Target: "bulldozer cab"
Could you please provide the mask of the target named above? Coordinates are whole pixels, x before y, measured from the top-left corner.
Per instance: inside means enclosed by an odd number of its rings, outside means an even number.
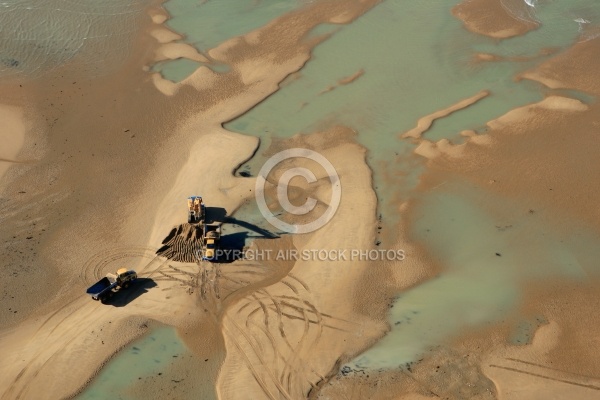
[[[189,198],[188,199],[188,206],[190,211],[192,211],[199,212],[202,204],[202,197],[198,196],[194,196]]]

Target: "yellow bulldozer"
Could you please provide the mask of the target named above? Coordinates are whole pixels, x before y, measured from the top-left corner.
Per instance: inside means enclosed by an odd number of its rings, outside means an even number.
[[[204,220],[205,216],[205,206],[201,196],[192,196],[188,198],[188,223],[192,224],[200,222]]]

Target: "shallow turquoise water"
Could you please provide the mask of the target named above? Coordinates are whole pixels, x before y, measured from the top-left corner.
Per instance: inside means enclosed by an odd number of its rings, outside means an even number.
[[[245,34],[266,24],[270,21],[288,12],[307,4],[308,0],[268,0],[241,2],[227,1],[211,1],[169,0],[163,5],[170,17],[166,23],[168,27],[177,32],[185,35],[184,42],[193,45],[199,51],[204,53],[231,38]],[[194,71],[193,65],[198,63],[189,60],[180,59],[171,61],[158,63],[153,66],[153,70],[160,72],[164,78],[177,82],[182,80]],[[211,63],[205,65],[210,68],[218,70],[222,66]]]
[[[448,183],[423,195],[417,211],[417,218],[410,232],[413,238],[426,245],[429,253],[445,268],[438,276],[399,295],[395,301],[389,317],[391,331],[378,343],[347,365],[354,369],[394,368],[417,360],[423,353],[468,329],[477,328],[506,319],[518,304],[528,284],[552,277],[570,281],[584,282],[591,277],[600,275],[600,270],[596,261],[600,255],[600,238],[584,226],[572,225],[577,234],[558,233],[546,218],[507,198],[502,198],[478,188],[455,182]],[[512,335],[506,338],[508,343],[519,345],[529,343],[536,329],[546,321],[542,314],[533,318],[517,320]]]
[[[152,72],[160,72],[163,78],[176,82],[181,81],[190,75],[203,64],[199,62],[183,58],[180,58],[175,60],[171,60],[154,64],[152,67]]]
[[[204,52],[233,37],[243,35],[268,23],[273,19],[308,3],[308,1],[296,0],[268,0],[236,2],[232,1],[211,1],[169,0],[163,5],[171,17],[167,22],[167,26],[177,32],[185,34],[185,42],[192,44],[200,51]]]
[[[174,359],[188,352],[185,346],[177,336],[175,329],[168,327],[156,328],[145,337],[128,346],[104,367],[101,372],[81,395],[77,396],[77,400],[114,399],[133,399],[132,395],[127,393],[127,389],[139,380],[155,376],[169,368]]]
[[[358,132],[358,141],[369,149],[368,161],[372,167],[379,203],[379,211],[390,230],[397,225],[397,200],[408,198],[422,170],[422,162],[411,155],[414,145],[408,141],[398,139],[399,134],[415,126],[418,119],[473,95],[484,89],[491,91],[491,95],[469,108],[437,121],[425,137],[431,140],[446,138],[461,143],[460,130],[469,129],[482,130],[486,122],[516,107],[542,99],[545,92],[541,85],[528,81],[515,82],[514,76],[534,65],[534,61],[526,62],[471,63],[475,54],[481,52],[510,56],[534,56],[547,47],[565,48],[576,40],[579,34],[579,26],[565,10],[582,8],[581,4],[589,5],[591,1],[551,3],[536,15],[543,23],[541,28],[525,36],[501,42],[467,32],[451,14],[452,1],[436,0],[431,2],[386,1],[379,5],[350,25],[341,27],[335,35],[315,49],[313,58],[302,70],[302,75],[248,113],[226,125],[227,129],[262,137],[262,148],[268,147],[271,137],[288,137],[298,133],[311,133],[338,124],[349,126]],[[354,74],[363,69],[365,74],[353,83],[321,93],[340,79]],[[264,162],[260,152],[249,164],[251,173],[256,172]],[[422,21],[427,21],[425,30]]]

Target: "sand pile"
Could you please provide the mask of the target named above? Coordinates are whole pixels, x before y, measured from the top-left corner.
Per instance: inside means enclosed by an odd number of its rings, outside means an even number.
[[[172,229],[168,236],[162,242],[163,246],[155,252],[156,254],[174,261],[194,263],[201,260],[202,243],[202,227],[198,225],[183,224]]]

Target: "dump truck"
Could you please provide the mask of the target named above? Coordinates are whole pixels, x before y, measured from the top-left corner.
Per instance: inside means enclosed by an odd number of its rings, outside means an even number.
[[[204,220],[205,216],[205,206],[201,196],[192,196],[188,198],[188,223],[192,224],[194,223],[198,223]]]
[[[221,225],[213,223],[214,224],[204,224],[203,233],[203,260],[212,261],[216,260],[217,251],[221,233]]]
[[[100,300],[102,303],[106,303],[114,294],[122,288],[127,289],[137,278],[137,274],[135,271],[122,268],[115,274],[110,273],[88,288],[86,292],[88,294],[96,301]]]

